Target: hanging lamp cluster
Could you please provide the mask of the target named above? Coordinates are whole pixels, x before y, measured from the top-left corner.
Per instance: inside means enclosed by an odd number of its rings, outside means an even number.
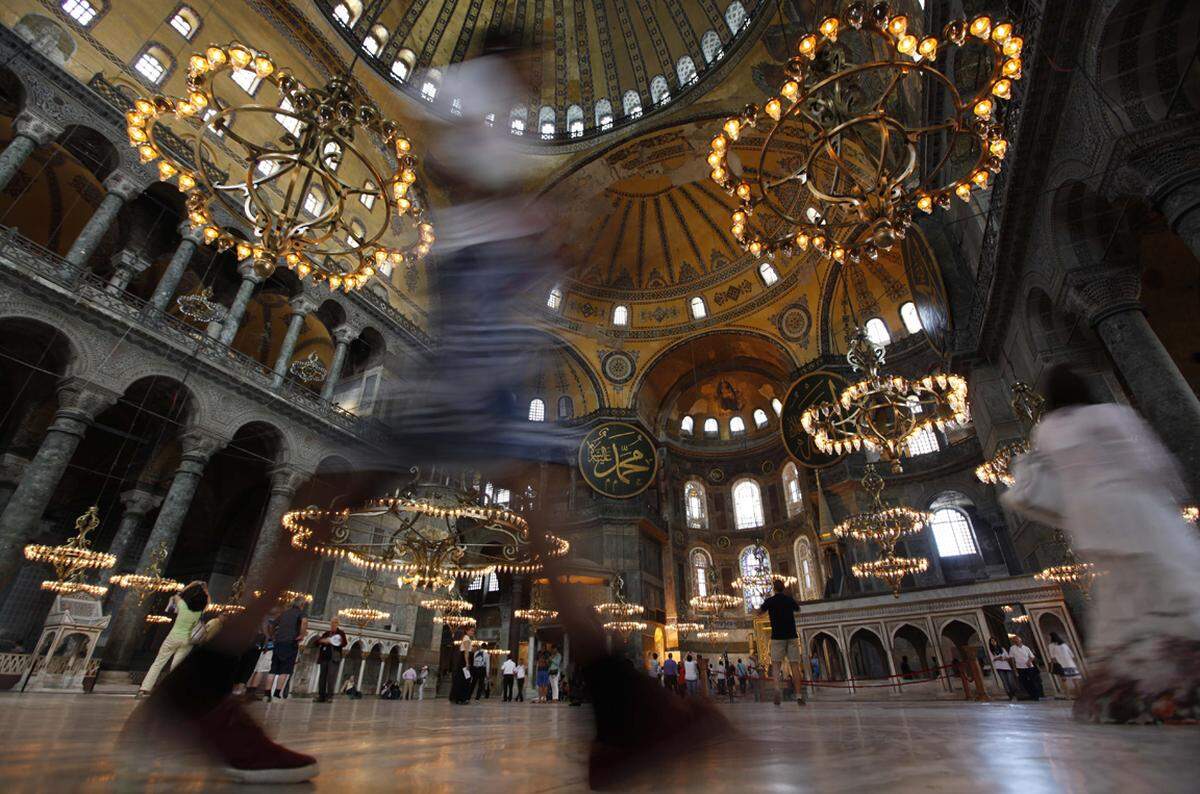
[[[902,506],[886,506],[881,498],[885,483],[873,464],[867,464],[860,484],[870,499],[869,510],[851,516],[834,527],[835,536],[876,544],[882,552],[877,559],[851,565],[854,575],[861,578],[878,578],[887,583],[894,595],[898,598],[903,577],[927,571],[929,563],[926,558],[898,556],[895,550],[896,544],[905,537],[919,533],[932,517],[929,513]]]
[[[1014,412],[1022,426],[1022,438],[1005,441],[999,445],[991,457],[975,469],[976,478],[986,484],[1011,486],[1014,482],[1010,464],[1018,457],[1030,451],[1029,439],[1033,428],[1040,419],[1044,409],[1044,398],[1025,383],[1018,381],[1013,383],[1011,405]]]
[[[41,589],[61,595],[86,595],[99,598],[107,594],[107,587],[86,582],[85,578],[90,571],[109,569],[117,562],[114,554],[93,550],[87,536],[99,526],[98,508],[94,505],[77,518],[75,523],[76,535],[60,546],[31,544],[24,547],[24,556],[32,562],[51,565],[57,578],[41,582]]]

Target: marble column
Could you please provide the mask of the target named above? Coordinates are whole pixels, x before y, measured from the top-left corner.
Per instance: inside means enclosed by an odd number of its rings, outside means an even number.
[[[0,154],[0,192],[4,189],[36,149],[51,142],[62,133],[62,128],[52,123],[37,117],[24,110],[14,120],[13,128],[14,138]]]
[[[1066,274],[1072,296],[1105,346],[1137,408],[1180,463],[1185,483],[1193,500],[1200,496],[1200,401],[1148,323],[1138,299],[1141,283],[1140,273],[1135,269],[1088,268]]]
[[[67,265],[67,274],[73,276],[82,271],[118,215],[125,203],[141,191],[141,187],[130,178],[119,172],[115,172],[104,181],[103,185],[107,191],[99,206],[73,243],[65,258]]]
[[[322,399],[327,401],[331,399],[336,386],[341,377],[350,343],[358,336],[358,330],[347,326],[341,326],[333,330],[333,335],[336,341],[336,345],[333,360],[320,395]]]
[[[277,559],[285,539],[285,533],[281,525],[282,517],[290,508],[298,489],[312,477],[311,473],[284,466],[271,470],[271,486],[259,533],[246,571],[247,593],[260,587],[271,566]]]
[[[22,478],[0,516],[0,594],[4,591],[23,560],[22,547],[31,540],[73,454],[96,416],[116,402],[118,395],[94,384],[72,378],[62,382],[58,389],[58,408],[37,452],[26,467]]]
[[[123,509],[118,528],[108,551],[118,558],[113,570],[118,573],[131,572],[136,561],[135,552],[135,543],[144,520],[147,515],[162,504],[164,497],[139,487],[121,493],[120,497]]]
[[[272,386],[277,389],[281,387],[286,379],[293,356],[306,316],[316,309],[315,300],[307,295],[301,295],[291,301],[291,314],[288,327],[277,359],[273,367],[274,375]]]
[[[255,272],[252,259],[248,259],[239,264],[238,271],[242,278],[238,291],[223,323],[219,325],[219,330],[216,337],[221,343],[227,346],[231,344],[237,333],[249,303],[258,285],[262,283],[263,277]],[[210,330],[209,335],[213,335]]]
[[[10,452],[0,456],[0,514],[1,514],[24,476],[25,469],[31,461],[27,458]]]
[[[159,311],[167,311],[185,271],[203,240],[202,228],[192,228],[189,222],[185,221],[178,227],[182,238],[160,279],[150,300],[151,305]]]
[[[1151,192],[1149,198],[1153,206],[1163,214],[1172,230],[1185,242],[1196,257],[1200,260],[1200,179],[1196,179],[1194,174],[1179,175]]]
[[[118,295],[125,291],[131,281],[151,266],[149,260],[137,253],[127,250],[122,250],[115,255],[112,260],[114,271],[107,284],[106,291],[111,294]]]
[[[135,570],[141,572],[146,570],[152,562],[153,555],[159,546],[165,546],[169,558],[179,535],[207,463],[213,454],[228,442],[197,430],[190,430],[181,436],[181,459],[147,540],[140,552]],[[119,668],[127,668],[144,630],[144,618],[150,603],[134,598],[126,598],[114,620],[105,654],[107,660]]]

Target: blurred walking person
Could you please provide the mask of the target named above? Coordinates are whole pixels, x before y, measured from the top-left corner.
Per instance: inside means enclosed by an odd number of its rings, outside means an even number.
[[[193,647],[192,635],[199,625],[203,612],[209,601],[209,596],[206,584],[201,581],[193,581],[179,593],[171,596],[167,609],[176,613],[176,617],[168,634],[161,645],[155,658],[139,686],[138,697],[142,697],[152,690],[163,669],[169,664],[172,670],[184,660]]]

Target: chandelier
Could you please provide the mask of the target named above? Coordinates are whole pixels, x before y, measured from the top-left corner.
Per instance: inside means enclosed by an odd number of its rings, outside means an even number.
[[[1094,564],[1077,560],[1063,530],[1057,527],[1054,532],[1054,542],[1061,550],[1063,562],[1045,568],[1034,576],[1037,580],[1055,583],[1061,586],[1068,586],[1077,588],[1085,598],[1089,595],[1091,587],[1099,573]]]
[[[772,594],[776,582],[780,582],[785,587],[793,587],[797,582],[797,577],[773,573],[771,569],[769,553],[760,540],[756,539],[753,545],[744,554],[746,555],[742,562],[743,575],[731,582],[731,587],[742,592],[755,594],[757,604]]]
[[[450,597],[439,597],[423,600],[419,603],[422,607],[430,610],[451,613],[459,613],[473,610],[473,605],[469,602],[462,599]]]
[[[207,323],[223,319],[226,313],[225,307],[213,300],[213,291],[211,287],[205,287],[192,293],[180,296],[177,300],[177,305],[181,313],[190,319],[200,323]]]
[[[219,602],[211,601],[203,610],[204,614],[225,616],[239,614],[245,611],[245,606],[241,603],[245,586],[245,576],[240,576],[231,586],[228,602]]]
[[[513,614],[519,619],[525,620],[532,624],[536,629],[539,626],[557,619],[559,613],[555,610],[551,610],[540,608],[516,609]]]
[[[461,578],[473,578],[498,572],[527,573],[539,570],[542,565],[529,544],[529,526],[523,517],[503,507],[479,505],[474,494],[438,483],[428,483],[410,487],[407,493],[368,501],[362,507],[328,511],[313,507],[287,512],[281,523],[290,534],[292,545],[327,557],[343,559],[364,570],[397,572],[399,585],[431,590],[449,589]],[[565,556],[570,546],[566,540],[547,534],[552,556]],[[318,540],[321,522],[328,524],[328,540]]]
[[[313,601],[313,596],[309,593],[287,589],[277,592],[275,602],[280,605],[288,605],[297,600],[301,600],[307,605],[311,605]],[[262,598],[266,591],[256,590],[252,593],[256,599]]]
[[[333,289],[355,290],[381,269],[417,262],[427,254],[436,236],[413,192],[417,162],[410,139],[396,123],[384,117],[375,103],[355,90],[349,74],[336,77],[320,88],[306,86],[264,53],[234,42],[226,47],[212,46],[188,59],[186,98],[159,96],[137,99],[126,117],[128,139],[145,165],[156,161],[161,181],[175,180],[185,199],[190,224],[221,252],[235,247],[239,261],[251,258],[255,272],[264,279],[282,264],[302,279],[310,275]],[[189,147],[189,161],[160,144],[161,125],[166,119]],[[227,216],[247,218],[253,226],[254,242],[239,240],[235,229],[216,217],[218,208]],[[410,225],[412,241],[399,247],[382,242],[392,231],[394,217]],[[240,80],[258,85],[254,100],[244,100]]]
[[[169,615],[153,614],[145,616],[145,622],[148,624],[169,624],[173,622],[173,620]]]
[[[1194,524],[1200,523],[1200,506],[1196,505],[1189,505],[1182,508],[1181,513],[1185,521]]]
[[[473,610],[473,606],[469,601],[456,597],[452,592],[448,592],[446,596],[425,599],[420,602],[421,606],[439,613],[433,617],[434,624],[443,624],[454,630],[476,625],[476,620],[462,613]]]
[[[887,583],[894,595],[898,598],[902,578],[928,570],[926,558],[910,558],[896,555],[895,546],[902,538],[919,533],[931,518],[929,513],[902,506],[886,506],[881,498],[885,483],[873,464],[867,464],[860,484],[870,498],[869,510],[851,516],[834,527],[833,531],[836,536],[877,544],[883,552],[878,559],[851,565],[854,576],[862,578],[878,578]]]
[[[151,554],[151,560],[145,572],[141,574],[131,573],[115,575],[110,578],[109,583],[117,587],[137,591],[139,603],[152,594],[161,593],[175,593],[181,591],[184,587],[183,583],[175,580],[163,577],[162,572],[169,554],[165,541],[159,545]]]
[[[840,454],[867,448],[877,451],[882,459],[890,461],[893,473],[901,473],[900,457],[909,455],[909,442],[917,433],[934,426],[944,429],[947,424],[965,422],[969,418],[966,380],[957,375],[938,373],[914,381],[901,376],[879,374],[885,358],[885,347],[870,339],[864,328],[859,328],[850,339],[846,358],[855,371],[866,373],[863,379],[845,388],[835,401],[815,404],[801,414],[801,425],[822,452]]]
[[[361,630],[371,623],[388,617],[391,613],[374,608],[371,604],[371,600],[375,587],[375,578],[373,575],[364,585],[359,606],[340,609],[337,614],[339,618],[355,625]]]
[[[989,459],[975,469],[976,478],[986,484],[1011,486],[1013,482],[1011,471],[1011,463],[1017,457],[1030,452],[1029,437],[1033,428],[1040,419],[1044,406],[1044,398],[1023,382],[1018,381],[1013,384],[1011,406],[1022,425],[1023,438],[1007,441],[1001,444]]]
[[[723,630],[704,630],[696,632],[696,637],[699,641],[722,641],[728,639],[730,632]]]
[[[436,625],[445,625],[453,630],[463,629],[469,627],[473,627],[477,625],[476,619],[469,616],[454,614],[448,614],[434,616],[431,621]]]
[[[323,382],[327,375],[327,369],[314,351],[304,359],[292,362],[289,368],[290,373],[299,380],[306,383],[312,383]]]
[[[623,577],[617,572],[612,581],[613,601],[600,603],[593,605],[593,609],[606,621],[602,623],[604,630],[618,633],[624,637],[635,631],[640,631],[648,627],[646,623],[630,619],[644,614],[644,606],[627,602]]]
[[[1000,171],[1007,146],[998,116],[1001,100],[1011,99],[1014,81],[1021,77],[1023,41],[1009,22],[996,22],[987,16],[951,20],[939,36],[923,34],[906,15],[892,11],[887,2],[853,2],[840,15],[823,18],[817,32],[801,36],[796,53],[784,66],[785,77],[778,94],[761,107],[750,103],[739,115],[729,118],[712,141],[708,159],[712,180],[740,202],[732,217],[732,234],[751,255],[813,250],[838,262],[872,259],[905,236],[916,212],[949,207],[953,195],[968,203],[974,190],[986,190],[993,175]],[[985,81],[967,94],[962,91],[938,54],[969,47],[983,50]],[[760,124],[766,131],[759,144],[757,166],[740,173],[740,161],[729,157],[735,143]],[[925,118],[931,94],[944,99],[935,118]]]
[[[116,563],[115,555],[90,549],[91,543],[87,536],[99,526],[98,507],[94,505],[77,518],[75,524],[76,534],[63,545],[53,547],[34,544],[24,546],[24,556],[32,562],[51,565],[55,571],[56,579],[42,581],[41,589],[61,595],[85,594],[99,599],[107,593],[107,587],[85,582],[84,578],[89,571],[109,569]]]
[[[692,634],[703,631],[705,627],[702,623],[684,620],[677,620],[668,623],[668,627],[676,630],[677,634],[681,640]]]
[[[627,638],[631,633],[643,631],[648,627],[647,623],[641,621],[625,620],[613,620],[602,623],[603,628],[607,631],[619,634],[622,638]]]

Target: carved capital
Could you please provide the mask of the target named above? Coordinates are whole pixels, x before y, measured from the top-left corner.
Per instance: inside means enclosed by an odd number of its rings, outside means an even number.
[[[145,515],[160,506],[163,500],[163,496],[154,494],[148,491],[135,488],[121,493],[120,497],[125,515]]]
[[[57,389],[58,405],[58,416],[65,416],[69,418],[89,422],[103,411],[115,404],[120,395],[91,382],[78,378],[68,378],[60,382]]]
[[[362,331],[356,327],[349,325],[343,325],[334,329],[332,334],[337,343],[347,345],[356,340]]]
[[[61,126],[34,114],[27,109],[19,114],[14,121],[14,129],[17,134],[34,140],[39,146],[43,146],[55,140],[64,131]]]
[[[1120,268],[1078,268],[1067,273],[1068,299],[1074,309],[1084,316],[1092,328],[1108,316],[1125,311],[1140,310],[1141,272],[1135,267]]]
[[[179,437],[181,448],[181,457],[186,461],[205,464],[211,456],[227,445],[228,440],[199,429],[189,429]]]
[[[291,496],[313,476],[312,472],[304,471],[288,466],[280,466],[270,470],[271,488],[271,493]]]
[[[290,307],[293,314],[303,315],[307,315],[315,311],[318,307],[320,302],[319,299],[306,293],[303,293],[291,299],[290,303]]]
[[[183,239],[199,245],[203,243],[203,227],[193,227],[190,221],[184,220],[176,229]]]
[[[261,284],[266,278],[255,268],[253,259],[252,257],[241,261],[237,267],[237,271],[243,280],[250,281],[256,285]]]
[[[117,253],[112,257],[111,262],[115,270],[124,270],[136,276],[150,267],[151,262],[138,252],[125,249]]]
[[[103,185],[109,194],[117,195],[124,201],[128,201],[142,192],[143,186],[131,177],[117,170],[105,179]]]

